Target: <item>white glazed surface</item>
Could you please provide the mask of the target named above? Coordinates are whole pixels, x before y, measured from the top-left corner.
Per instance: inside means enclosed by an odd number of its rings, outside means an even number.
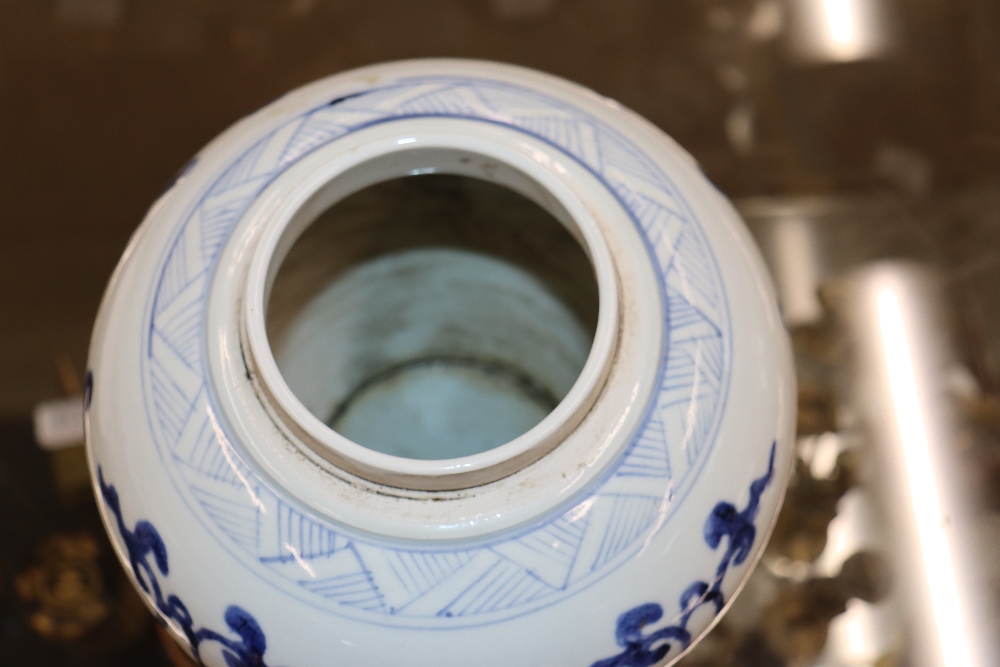
[[[118,554],[179,641],[207,665],[457,665],[644,666],[672,662],[717,619],[717,608],[730,601],[760,554],[787,481],[794,412],[794,387],[788,346],[764,267],[740,219],[683,152],[653,126],[603,97],[557,78],[517,68],[469,61],[413,61],[374,66],[325,79],[287,95],[221,134],[155,204],[130,244],[102,303],[91,349],[88,445],[99,503]],[[468,170],[497,160],[514,174],[497,178],[550,210],[585,239],[601,281],[601,313],[614,312],[612,334],[599,338],[563,414],[516,447],[500,446],[473,463],[490,478],[440,490],[404,491],[397,475],[440,475],[440,461],[409,463],[385,473],[340,470],[310,438],[302,404],[258,367],[268,351],[247,358],[247,324],[263,326],[243,301],[263,237],[280,238],[279,212],[299,195],[304,203],[334,174],[387,178],[386,166],[365,171],[366,160],[398,152],[405,164],[413,144],[479,156]],[[361,461],[381,470],[378,456]],[[327,174],[307,188],[310,174]]]

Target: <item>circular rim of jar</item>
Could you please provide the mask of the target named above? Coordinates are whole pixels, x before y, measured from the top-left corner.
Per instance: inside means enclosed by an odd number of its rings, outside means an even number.
[[[282,174],[259,197],[264,206],[251,208],[246,217],[258,235],[245,279],[240,334],[258,385],[276,414],[301,443],[342,470],[380,485],[417,491],[451,491],[491,483],[517,472],[553,450],[581,420],[600,392],[614,356],[620,321],[618,303],[619,287],[614,264],[602,232],[583,198],[542,163],[499,142],[491,143],[474,134],[424,127],[430,123],[404,120],[374,130],[373,134],[389,134],[388,138],[367,139],[365,147],[346,149],[335,142]],[[567,395],[538,424],[511,441],[475,455],[452,459],[420,460],[388,455],[350,441],[312,414],[295,395],[280,372],[269,343],[265,323],[267,296],[286,252],[323,210],[366,186],[412,174],[443,173],[486,178],[489,171],[489,180],[533,199],[570,230],[590,258],[598,287],[599,301],[598,318],[593,341],[585,363]]]
[[[442,541],[463,538],[483,539],[554,513],[600,479],[629,443],[631,432],[644,416],[661,362],[649,363],[649,351],[661,349],[664,317],[653,269],[642,264],[647,249],[621,205],[588,172],[559,158],[556,152],[509,129],[472,120],[449,120],[444,128],[435,119],[409,119],[363,129],[314,152],[289,169],[288,181],[277,179],[248,210],[235,229],[219,263],[232,269],[217,274],[210,293],[209,330],[216,333],[207,351],[219,407],[235,431],[234,439],[269,477],[312,510],[362,531],[395,538]],[[399,139],[450,155],[458,166],[461,158],[479,156],[491,162],[490,172],[506,181],[505,185],[545,204],[565,224],[574,224],[570,215],[586,219],[596,252],[607,252],[603,264],[607,279],[598,282],[606,330],[602,343],[596,339],[588,358],[592,375],[576,380],[577,396],[548,441],[533,440],[532,459],[493,478],[445,488],[413,488],[416,484],[387,483],[347,468],[314,434],[302,428],[301,418],[321,435],[340,437],[303,407],[282,379],[270,352],[261,315],[268,279],[293,239],[282,234],[291,213],[302,210],[301,227],[328,204],[322,197],[304,208],[301,203],[331,181],[331,173],[356,174],[357,183],[341,183],[345,193],[364,187],[374,173],[350,169],[382,159],[398,174]],[[614,242],[616,254],[633,264],[627,276],[616,272],[607,245]],[[454,462],[400,460],[408,466],[434,469]],[[350,443],[375,459],[396,459]],[[251,318],[256,318],[256,336],[246,333]],[[620,302],[619,291],[631,295],[627,303]],[[521,460],[494,455],[503,463]],[[377,181],[387,173],[376,168]],[[473,158],[467,173],[478,166]],[[260,361],[270,365],[261,373]]]

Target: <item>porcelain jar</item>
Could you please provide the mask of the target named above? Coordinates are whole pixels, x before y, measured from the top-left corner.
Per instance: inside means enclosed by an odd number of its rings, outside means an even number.
[[[607,98],[561,79],[513,66],[462,60],[422,60],[383,64],[343,73],[296,90],[231,127],[196,156],[149,211],[110,282],[96,323],[87,382],[87,443],[98,503],[119,557],[149,606],[189,655],[206,665],[621,666],[669,665],[707,631],[730,603],[761,553],[788,479],[795,397],[789,347],[763,264],[740,218],[684,151],[651,124]]]

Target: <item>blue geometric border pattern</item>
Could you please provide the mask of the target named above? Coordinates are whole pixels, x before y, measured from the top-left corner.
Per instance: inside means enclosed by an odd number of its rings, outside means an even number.
[[[149,310],[148,335],[142,360],[148,416],[160,452],[178,483],[187,486],[217,539],[257,571],[264,565],[282,589],[329,611],[378,624],[444,627],[485,624],[518,616],[571,595],[618,568],[679,507],[713,445],[727,395],[731,341],[729,313],[719,269],[699,222],[670,179],[639,147],[603,121],[550,95],[506,83],[466,78],[438,77],[410,79],[340,98],[294,118],[263,137],[221,171],[178,228],[164,256]],[[207,292],[219,256],[236,223],[261,191],[288,167],[317,148],[371,125],[418,117],[455,117],[503,125],[549,144],[589,170],[620,201],[646,242],[666,307],[665,338],[658,369],[658,389],[635,436],[599,487],[562,515],[496,542],[471,548],[407,549],[351,532],[348,528],[307,513],[292,499],[276,494],[230,442],[234,441],[212,417],[214,395],[207,374],[204,344]]]

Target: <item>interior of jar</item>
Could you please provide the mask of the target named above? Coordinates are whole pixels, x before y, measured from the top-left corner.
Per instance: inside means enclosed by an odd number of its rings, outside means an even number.
[[[497,447],[528,431],[552,411],[572,387],[590,354],[600,304],[594,269],[583,247],[566,227],[539,205],[504,186],[465,176],[424,173],[374,184],[345,198],[321,213],[293,244],[276,274],[267,303],[267,332],[274,356],[286,383],[307,409],[344,437],[379,452],[412,459],[449,459],[472,455]]]

